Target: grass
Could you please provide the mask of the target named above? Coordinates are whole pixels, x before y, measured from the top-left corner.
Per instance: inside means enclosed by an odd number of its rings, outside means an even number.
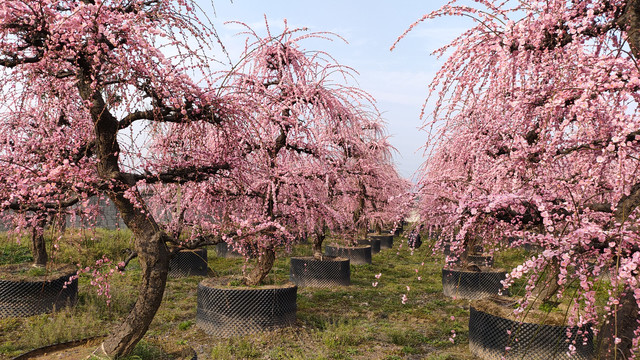
[[[299,288],[297,322],[291,327],[249,336],[223,339],[208,336],[195,325],[197,277],[168,280],[163,302],[143,341],[129,359],[141,360],[163,358],[158,352],[175,353],[186,345],[197,350],[199,358],[221,359],[473,359],[468,349],[468,303],[463,300],[453,300],[442,295],[441,280],[442,256],[432,256],[428,240],[412,255],[396,237],[393,250],[385,250],[373,256],[373,265],[351,266],[351,286],[328,289]],[[6,359],[35,348],[55,343],[105,334],[127,314],[135,300],[140,273],[139,265],[133,260],[126,274],[113,276],[111,304],[107,306],[105,297],[97,296],[88,276],[82,275],[79,280],[80,291],[78,306],[55,313],[24,318],[0,319],[0,359]],[[98,230],[94,232],[71,230],[67,239],[60,243],[57,261],[74,259],[84,267],[105,254],[115,261],[123,259],[131,241],[131,232]],[[244,260],[219,258],[209,250],[209,265],[215,276],[241,274]],[[269,282],[287,281],[288,277],[288,256],[282,253],[269,276]],[[9,259],[25,259],[25,246],[0,238],[0,255],[10,251]],[[513,251],[495,260],[503,266],[522,260],[524,254]],[[294,246],[293,253],[297,256],[312,255],[311,244]],[[455,344],[448,341],[453,329],[456,333]],[[407,295],[407,304],[402,304],[402,295]]]

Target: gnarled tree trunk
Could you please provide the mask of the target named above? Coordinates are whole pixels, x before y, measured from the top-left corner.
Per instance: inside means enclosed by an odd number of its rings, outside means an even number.
[[[244,281],[245,285],[251,286],[255,286],[261,283],[272,268],[275,261],[275,253],[274,249],[269,247],[270,248],[264,248],[257,260],[256,266],[252,270],[251,272],[244,277]]]
[[[46,244],[44,236],[44,226],[46,225],[46,221],[40,219],[37,224],[32,228],[31,241],[31,247],[32,253],[34,260],[33,265],[37,267],[46,267],[48,260],[48,255],[46,249]]]
[[[169,264],[169,252],[166,245],[169,236],[162,231],[149,211],[133,204],[124,194],[126,190],[131,190],[135,184],[127,180],[119,165],[120,148],[117,137],[119,126],[118,121],[108,108],[100,92],[92,87],[92,66],[85,58],[81,57],[77,60],[80,68],[77,85],[81,97],[90,104],[90,114],[94,124],[95,144],[95,152],[97,159],[97,172],[104,181],[110,185],[106,192],[120,213],[124,222],[132,232],[135,238],[134,247],[142,269],[142,277],[137,298],[133,308],[123,322],[114,329],[102,345],[102,349],[108,356],[116,358],[130,353],[146,332],[161,303],[165,287]],[[142,203],[142,198],[134,187],[134,193]]]
[[[316,232],[314,237],[313,244],[313,254],[314,258],[318,260],[322,260],[323,256],[322,249],[322,244],[325,238],[325,234],[321,232]]]
[[[123,322],[113,330],[103,344],[103,348],[107,355],[115,357],[130,353],[138,342],[145,334],[161,303],[166,283],[170,256],[166,244],[168,237],[159,227],[152,217],[148,217],[137,209],[121,194],[114,194],[110,197],[122,215],[124,222],[131,230],[135,236],[134,246],[142,271],[142,279],[138,289],[139,293],[134,306]]]

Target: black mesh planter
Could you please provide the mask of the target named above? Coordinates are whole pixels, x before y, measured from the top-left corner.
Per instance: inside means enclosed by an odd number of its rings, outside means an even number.
[[[393,235],[372,235],[368,236],[373,240],[376,239],[380,241],[380,249],[391,249],[393,246]]]
[[[362,246],[350,247],[335,245],[327,245],[325,248],[325,255],[333,257],[341,257],[348,258],[351,264],[355,265],[370,264],[372,263],[371,250],[372,247],[368,245]]]
[[[371,252],[372,254],[376,254],[380,252],[380,249],[381,243],[379,239],[370,239],[364,240],[362,239],[357,241],[358,246],[359,245],[370,245],[371,247]]]
[[[501,283],[506,277],[506,271],[483,271],[479,272],[448,269],[442,269],[442,280],[443,292],[445,296],[461,299],[480,299],[499,294],[503,287]],[[506,293],[506,289],[502,292]]]
[[[78,280],[74,279],[70,283],[66,284],[69,280],[76,272],[74,271],[47,281],[29,281],[7,280],[0,280],[0,318],[13,317],[22,317],[51,312],[62,307],[75,305],[78,293]]]
[[[484,359],[518,359],[533,360],[564,359],[571,360],[592,359],[594,352],[592,327],[577,328],[573,327],[544,325],[529,323],[522,323],[477,310],[470,306],[469,333],[469,348],[474,355]],[[576,352],[572,356],[568,354],[570,345],[575,346]],[[569,329],[571,336],[566,336]]]
[[[244,335],[292,325],[296,319],[296,304],[297,286],[291,283],[278,287],[273,286],[265,287],[224,287],[214,285],[206,279],[199,283],[197,293],[197,302],[196,325],[210,335],[218,337],[228,337]]]
[[[171,258],[169,266],[169,271],[168,275],[172,277],[202,276],[206,276],[208,270],[207,251],[204,247],[200,249],[190,250],[182,250],[175,254],[173,258]]]
[[[325,256],[321,261],[312,257],[292,257],[290,265],[290,281],[301,287],[323,287],[346,286],[350,285],[350,261],[346,258],[338,258]]]

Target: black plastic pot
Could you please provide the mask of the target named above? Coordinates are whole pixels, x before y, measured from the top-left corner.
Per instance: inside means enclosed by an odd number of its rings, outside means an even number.
[[[241,287],[235,288],[214,286],[205,279],[199,283],[197,293],[197,302],[196,325],[210,335],[217,337],[228,337],[244,335],[292,325],[296,319],[296,303],[297,287],[293,282],[280,287]]]
[[[292,257],[290,265],[290,281],[301,287],[323,287],[346,286],[350,285],[350,260],[346,258],[339,258],[325,256],[322,260],[318,260],[312,257]]]
[[[0,280],[0,318],[13,317],[22,317],[51,312],[66,306],[72,306],[76,304],[78,293],[78,280],[74,279],[68,284],[64,284],[77,272],[71,272],[49,281],[24,281]]]
[[[380,252],[380,249],[381,243],[379,239],[362,239],[357,241],[358,246],[359,245],[370,245],[372,254],[376,254]]]
[[[470,306],[469,333],[469,346],[471,353],[483,359],[523,359],[527,360],[558,359],[577,360],[593,358],[594,351],[593,340],[593,332],[589,326],[580,329],[576,327],[556,326],[527,323],[522,323],[484,312]],[[576,347],[576,352],[573,356],[568,355],[570,344]],[[566,336],[569,328],[571,336]]]
[[[339,257],[348,258],[351,264],[355,265],[370,264],[372,263],[371,257],[371,246],[362,246],[350,247],[335,245],[327,245],[325,248],[325,255],[332,257]]]
[[[380,241],[380,249],[391,249],[393,246],[393,235],[371,235],[368,237],[372,239],[372,240],[376,239]]]
[[[202,276],[206,276],[208,271],[207,252],[206,248],[200,248],[202,249],[188,250],[182,250],[175,254],[173,258],[171,258],[169,266],[169,271],[168,275],[172,277]]]
[[[484,271],[478,272],[448,269],[442,269],[442,280],[443,292],[445,296],[461,299],[480,299],[499,294],[503,287],[500,282],[506,278],[506,271]]]

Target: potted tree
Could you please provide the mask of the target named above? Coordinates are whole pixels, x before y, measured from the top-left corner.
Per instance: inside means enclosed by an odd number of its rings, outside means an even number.
[[[331,85],[329,75],[335,68],[300,48],[296,34],[299,30],[286,28],[282,34],[259,37],[252,31],[255,36],[232,73],[228,76],[230,96],[236,103],[244,105],[241,117],[248,120],[242,130],[247,133],[242,138],[243,161],[233,170],[223,194],[234,194],[221,199],[215,191],[210,194],[211,210],[216,202],[224,201],[231,214],[227,227],[270,228],[265,233],[247,238],[257,249],[256,258],[248,263],[242,278],[233,280],[206,279],[199,284],[196,325],[209,334],[219,336],[239,335],[289,325],[295,320],[297,286],[290,282],[285,284],[269,283],[268,278],[278,250],[293,243],[295,238],[311,232],[322,233],[330,207],[321,205],[327,196],[328,179],[335,178],[340,165],[334,153],[342,141],[357,137],[359,132],[369,120],[356,104],[367,99],[347,86]],[[305,34],[302,38],[317,36]]]
[[[154,3],[135,1],[126,4],[108,1],[98,6],[60,6],[33,2],[7,1],[0,6],[11,11],[1,11],[0,42],[1,81],[5,86],[0,96],[3,107],[0,123],[2,156],[15,154],[9,174],[18,186],[14,195],[18,200],[33,187],[34,201],[43,205],[78,201],[79,208],[88,209],[83,196],[67,198],[55,190],[59,179],[68,179],[74,192],[88,192],[109,198],[134,236],[133,250],[142,270],[141,280],[136,302],[128,316],[115,326],[100,348],[109,356],[118,357],[128,354],[145,333],[163,298],[171,251],[180,245],[181,240],[172,238],[149,211],[143,192],[154,186],[189,183],[195,191],[202,191],[216,182],[216,176],[228,169],[239,154],[236,143],[216,142],[201,135],[208,129],[216,129],[225,134],[239,134],[238,123],[231,106],[209,86],[202,87],[187,75],[193,68],[200,68],[204,78],[211,81],[214,77],[201,60],[207,57],[203,50],[192,44],[193,37],[215,48],[211,28],[196,20],[200,15],[191,1]],[[155,39],[167,36],[180,55],[168,59],[155,44]],[[179,158],[169,151],[178,143],[191,155]],[[133,139],[132,128],[143,122],[144,136]],[[93,18],[93,26],[76,26]],[[39,136],[23,136],[28,131]],[[136,24],[136,31],[131,31],[131,24]]]
[[[45,239],[45,232],[49,232],[51,239],[50,250],[55,250],[64,239],[65,217],[79,212],[74,206],[83,198],[88,197],[91,193],[73,186],[73,178],[65,177],[62,167],[54,169],[40,167],[38,161],[41,157],[25,156],[29,144],[12,142],[9,146],[12,151],[1,152],[0,160],[9,164],[0,171],[0,212],[3,222],[13,225],[8,233],[10,238],[14,236],[19,240],[26,232],[29,237],[28,241],[32,256],[32,263],[13,263],[0,266],[0,317],[17,316],[27,316],[54,311],[68,305],[74,305],[77,299],[78,285],[75,266],[53,261]],[[16,138],[27,136],[34,141],[39,141],[43,149],[62,157],[68,152],[68,148],[56,146],[43,138],[43,134],[31,128],[20,127],[12,120],[0,124],[0,132],[5,136]],[[31,168],[27,175],[20,175],[20,169]],[[85,178],[89,183],[92,178]]]
[[[510,236],[521,238],[517,245],[531,244],[541,248],[513,271],[507,281],[528,274],[536,278],[548,268],[557,266],[558,299],[568,298],[567,289],[572,283],[575,296],[567,314],[567,325],[581,328],[588,323],[600,327],[595,356],[602,359],[627,358],[638,348],[638,301],[640,294],[637,290],[638,242],[634,232],[638,211],[640,187],[634,160],[639,149],[636,137],[640,122],[638,112],[626,110],[637,106],[637,87],[627,85],[639,76],[635,63],[640,50],[634,2],[625,2],[623,7],[610,8],[602,1],[574,6],[564,2],[540,3],[524,11],[525,4],[488,2],[484,19],[437,54],[453,49],[452,54],[431,85],[440,105],[424,127],[437,129],[425,147],[434,150],[422,171],[420,195],[422,218],[426,224],[440,227],[451,238],[456,225],[460,234],[452,241],[460,243],[468,231],[482,236],[485,244],[505,244]],[[474,17],[477,10],[455,1],[427,15],[423,19],[460,14]],[[604,269],[611,271],[614,288],[602,303],[595,301],[598,277]],[[527,287],[522,303],[533,300],[537,291],[535,283]],[[562,353],[577,351],[576,344],[564,337]],[[605,75],[597,70],[604,64],[611,64]],[[623,39],[631,45],[627,48],[618,39]]]

